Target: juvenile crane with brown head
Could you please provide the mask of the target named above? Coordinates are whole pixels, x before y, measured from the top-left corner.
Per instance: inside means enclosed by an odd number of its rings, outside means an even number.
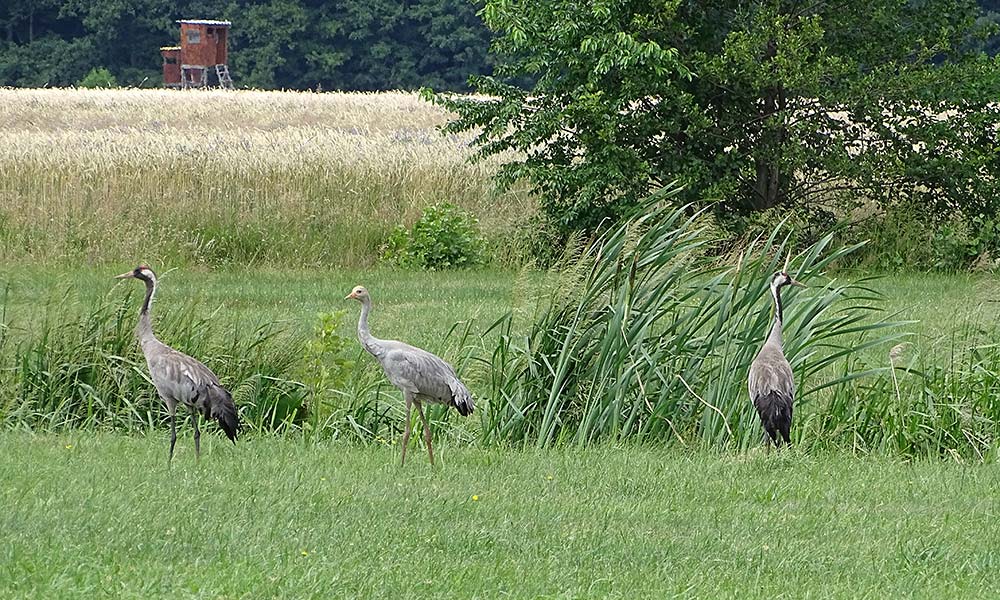
[[[371,309],[371,298],[364,286],[357,286],[345,298],[359,301],[362,306],[357,332],[361,345],[379,361],[389,381],[403,393],[406,410],[406,418],[402,446],[401,464],[405,464],[406,451],[411,432],[411,407],[415,405],[423,425],[425,441],[431,465],[434,461],[429,425],[422,409],[422,402],[439,403],[454,407],[464,417],[474,411],[474,403],[470,392],[458,378],[454,368],[448,363],[434,354],[399,341],[377,339],[370,334],[368,326],[368,316]]]
[[[229,391],[224,388],[214,373],[199,361],[167,346],[157,339],[153,332],[150,313],[151,304],[157,287],[156,275],[148,266],[141,265],[132,270],[115,277],[119,279],[134,278],[144,282],[146,291],[136,331],[154,386],[168,409],[171,429],[170,448],[168,462],[172,459],[176,438],[176,408],[179,403],[187,406],[190,411],[193,423],[196,458],[200,460],[200,432],[198,421],[200,412],[207,419],[215,419],[231,441],[235,444],[240,425],[237,411]]]

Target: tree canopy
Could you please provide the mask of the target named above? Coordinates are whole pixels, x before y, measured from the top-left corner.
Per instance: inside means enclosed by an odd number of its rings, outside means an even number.
[[[100,0],[8,0],[0,5],[0,86],[61,86],[75,84],[94,68],[106,68],[122,85],[160,85],[161,77],[160,46],[177,44],[179,37],[177,18],[231,19],[230,66],[237,85],[258,88],[371,90],[414,89],[426,84],[451,90],[465,90],[468,75],[490,73],[488,51],[491,34],[476,13],[481,7],[473,0],[332,0]]]
[[[564,231],[585,230],[630,209],[642,196],[675,179],[689,185],[682,202],[710,202],[723,219],[780,206],[830,213],[860,202],[920,204],[933,214],[996,215],[1000,205],[997,179],[1000,116],[998,62],[983,52],[991,21],[973,1],[957,0],[736,1],[628,0],[487,0],[483,15],[499,36],[493,48],[500,58],[496,75],[474,77],[475,88],[487,98],[429,93],[434,100],[459,113],[448,129],[476,131],[479,156],[515,151],[503,172],[506,182],[527,177],[541,193],[544,213]],[[527,76],[535,82],[527,90],[509,81]]]

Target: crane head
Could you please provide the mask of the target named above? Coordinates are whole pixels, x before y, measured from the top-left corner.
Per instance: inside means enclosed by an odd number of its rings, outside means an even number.
[[[369,297],[368,292],[365,287],[359,285],[359,286],[354,287],[352,291],[344,298],[346,300],[355,299],[353,300],[363,301]]]
[[[794,279],[785,271],[778,271],[773,274],[771,283],[771,287],[775,289],[788,285],[805,288],[807,286]]]
[[[117,279],[133,278],[150,281],[155,281],[155,275],[149,267],[145,265],[139,265],[134,269],[116,276]]]

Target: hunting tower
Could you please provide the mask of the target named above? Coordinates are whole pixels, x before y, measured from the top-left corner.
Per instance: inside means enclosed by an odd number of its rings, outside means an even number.
[[[162,47],[164,86],[171,87],[189,88],[196,87],[207,87],[211,83],[231,89],[233,84],[228,67],[228,52],[227,48],[228,32],[231,25],[230,21],[202,20],[179,20],[180,30],[180,46]],[[210,73],[214,73],[213,81],[210,82]]]

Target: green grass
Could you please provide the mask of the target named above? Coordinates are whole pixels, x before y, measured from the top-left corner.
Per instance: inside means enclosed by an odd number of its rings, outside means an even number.
[[[252,428],[280,428],[298,420],[295,405],[315,406],[313,426],[324,436],[397,439],[402,420],[400,396],[353,337],[359,307],[342,297],[355,283],[366,283],[376,298],[371,327],[376,335],[420,345],[454,363],[478,400],[479,409],[473,419],[448,418],[447,411],[431,411],[436,434],[446,440],[512,440],[501,413],[507,405],[495,388],[497,329],[487,330],[496,319],[513,308],[515,334],[529,322],[529,308],[553,287],[554,277],[494,270],[424,273],[379,269],[373,271],[163,268],[154,317],[161,339],[205,361],[231,390]],[[901,313],[895,318],[920,320],[900,328],[912,332],[896,359],[897,379],[886,372],[860,379],[834,394],[802,395],[796,415],[795,439],[806,446],[919,456],[955,451],[989,460],[996,454],[995,397],[1000,391],[1000,352],[990,349],[996,334],[997,284],[986,276],[888,275],[872,285],[886,295],[884,309]],[[129,430],[163,427],[163,409],[146,377],[144,362],[131,335],[142,288],[133,281],[117,282],[110,276],[130,267],[122,265],[76,269],[14,266],[0,269],[7,329],[0,329],[0,416],[5,427],[53,431],[76,427]],[[756,445],[755,416],[746,408],[743,367],[732,371],[733,387],[723,399],[744,442]],[[309,348],[318,337],[319,313],[329,313],[342,338],[335,353],[316,357]],[[846,373],[889,367],[888,346],[866,348]],[[801,310],[809,294],[824,292],[810,289],[790,300]],[[834,350],[821,349],[803,364],[807,368]],[[799,388],[808,390],[825,380],[804,378]],[[770,311],[763,296],[752,311]],[[799,347],[791,329],[788,349]],[[840,377],[839,365],[823,377]],[[324,376],[317,365],[336,369]],[[840,273],[841,282],[857,275]]]
[[[290,438],[256,437],[233,447],[216,435],[207,436],[202,464],[195,464],[189,435],[180,440],[173,466],[166,468],[166,437],[105,435],[37,436],[5,432],[0,437],[0,579],[10,597],[65,598],[258,598],[411,597],[466,598],[685,597],[776,598],[992,597],[999,593],[1000,471],[988,466],[968,466],[938,461],[907,463],[885,458],[788,453],[722,455],[630,446],[528,452],[440,446],[441,468],[431,469],[417,446],[406,468],[396,465],[398,448],[333,444],[305,445]]]
[[[154,312],[164,311],[195,299],[200,307],[199,312],[230,323],[250,324],[284,320],[308,333],[318,313],[348,309],[344,324],[352,330],[356,319],[357,305],[342,300],[355,284],[367,285],[376,303],[371,322],[376,335],[432,345],[442,342],[442,336],[454,323],[474,319],[487,324],[515,306],[522,307],[532,300],[545,276],[534,274],[524,277],[513,271],[492,269],[473,271],[420,272],[390,269],[306,269],[290,270],[247,268],[207,269],[186,267],[154,266],[161,278]],[[884,310],[899,313],[898,319],[919,321],[908,328],[931,344],[968,324],[988,326],[1000,318],[1000,281],[988,274],[902,274],[885,274],[871,286],[885,296]],[[137,312],[142,288],[133,282],[117,282],[111,277],[136,265],[124,262],[109,267],[0,266],[0,286],[9,286],[6,307],[8,318],[16,324],[36,318],[48,304],[55,304],[68,295],[75,308],[95,304],[108,294],[123,294],[132,289]],[[834,274],[839,281],[859,277],[860,273]]]
[[[457,322],[475,320],[484,328],[512,307],[516,274],[508,271],[421,272],[381,269],[364,271],[323,269],[301,270],[239,269],[212,270],[179,268],[158,270],[159,288],[154,304],[154,326],[158,316],[196,300],[198,317],[210,317],[231,326],[281,322],[304,334],[310,333],[319,313],[347,310],[343,320],[344,333],[352,336],[359,312],[358,303],[343,300],[355,285],[364,284],[372,293],[374,305],[371,322],[374,335],[444,350],[444,334]],[[135,281],[118,282],[112,277],[135,266],[129,262],[112,267],[63,268],[17,267],[0,268],[0,286],[9,286],[6,301],[7,318],[16,327],[27,327],[53,305],[70,314],[99,303],[107,296],[119,300],[130,291],[136,314],[141,302],[142,287]]]

